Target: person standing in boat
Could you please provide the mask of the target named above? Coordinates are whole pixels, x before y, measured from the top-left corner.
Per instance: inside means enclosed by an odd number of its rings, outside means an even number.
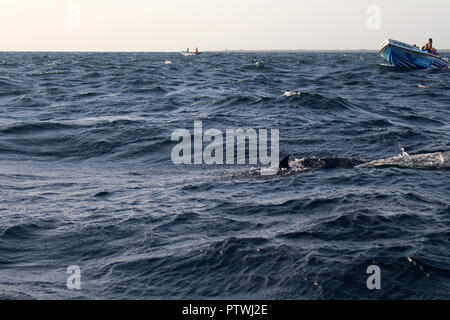
[[[433,48],[433,42],[432,38],[430,38],[427,44],[422,47],[422,50],[427,51],[427,52],[435,55],[440,56],[435,48]]]

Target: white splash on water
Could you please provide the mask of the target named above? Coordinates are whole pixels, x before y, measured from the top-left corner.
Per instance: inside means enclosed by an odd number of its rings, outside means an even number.
[[[302,93],[299,91],[285,91],[283,95],[283,96],[287,97],[294,96],[300,96]]]

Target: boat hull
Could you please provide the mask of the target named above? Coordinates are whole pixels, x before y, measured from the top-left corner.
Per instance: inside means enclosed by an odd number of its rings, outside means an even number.
[[[184,51],[181,53],[185,56],[189,56],[198,55],[202,53],[203,52],[188,52]]]
[[[394,40],[388,39],[381,44],[380,55],[386,59],[391,65],[398,67],[410,69],[448,69],[448,61],[445,60],[436,55],[431,54],[416,47]]]

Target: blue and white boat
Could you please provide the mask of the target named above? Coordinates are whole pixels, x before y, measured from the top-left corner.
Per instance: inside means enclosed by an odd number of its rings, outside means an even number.
[[[443,58],[438,55],[432,54],[415,46],[391,39],[387,39],[381,44],[380,55],[386,59],[390,65],[403,68],[414,69],[447,69],[449,65],[449,62],[447,58]]]

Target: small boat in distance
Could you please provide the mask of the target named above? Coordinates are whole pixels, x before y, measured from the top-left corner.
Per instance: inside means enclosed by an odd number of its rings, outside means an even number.
[[[185,56],[198,55],[203,53],[199,51],[197,47],[196,50],[194,52],[190,52],[189,49],[189,47],[186,51],[182,51],[182,54]]]
[[[403,68],[412,69],[447,69],[449,64],[448,58],[443,58],[438,55],[430,53],[415,46],[391,39],[387,39],[381,44],[380,55],[386,59],[390,65]]]

